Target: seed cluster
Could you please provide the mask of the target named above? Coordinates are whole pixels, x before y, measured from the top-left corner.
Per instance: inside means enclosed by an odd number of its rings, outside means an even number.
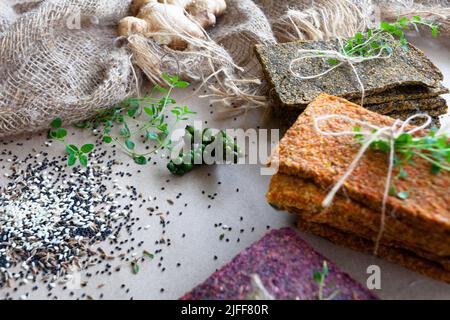
[[[114,230],[113,223],[124,217],[128,217],[131,211],[121,208],[115,198],[116,194],[108,189],[104,183],[111,173],[111,161],[102,166],[95,164],[86,168],[75,168],[69,174],[63,163],[52,161],[41,155],[29,155],[25,160],[11,159],[11,172],[4,175],[7,180],[0,195],[0,262],[1,284],[18,277],[7,269],[19,264],[25,273],[36,275],[40,271],[58,276],[65,275],[69,267],[76,266],[83,269],[79,258],[88,254],[90,246],[109,237],[114,237],[120,230]]]
[[[126,184],[126,179],[133,179],[134,174],[128,170],[130,163],[120,161],[116,147],[100,148],[92,154],[90,164],[86,167],[67,168],[67,155],[49,155],[44,149],[53,149],[50,141],[45,141],[38,152],[35,147],[30,154],[12,153],[10,146],[16,145],[25,151],[24,142],[0,141],[6,148],[0,151],[0,166],[2,177],[0,183],[0,291],[5,299],[14,299],[13,292],[26,292],[19,297],[27,300],[34,291],[48,290],[47,299],[58,299],[56,288],[66,292],[74,299],[90,299],[103,298],[104,294],[101,290],[106,284],[113,285],[114,281],[94,285],[99,293],[95,296],[86,292],[95,276],[113,276],[118,272],[132,273],[131,265],[138,263],[145,269],[148,262],[159,257],[158,267],[162,272],[166,269],[161,255],[164,247],[172,246],[171,239],[164,234],[169,222],[169,211],[161,212],[156,197],[143,195],[135,186]],[[159,239],[150,247],[146,247],[140,235],[149,233],[150,225],[141,221],[136,212],[147,215],[147,220],[153,219],[157,222],[152,225],[152,237]],[[125,294],[132,294],[126,284],[121,284]],[[174,206],[174,199],[161,200]],[[181,193],[175,198],[180,200]]]
[[[189,179],[174,177],[163,168],[168,159],[163,153],[148,158],[149,164],[145,171],[128,159],[117,146],[102,146],[100,136],[95,143],[99,147],[90,155],[89,167],[76,166],[72,168],[67,168],[67,154],[38,134],[26,139],[0,140],[0,200],[0,299],[33,299],[44,295],[48,299],[100,299],[107,297],[134,299],[136,284],[144,280],[147,289],[144,298],[175,297],[173,291],[165,285],[185,276],[196,249],[192,247],[192,229],[185,226],[200,218],[196,206],[190,206],[190,196],[203,198],[201,205],[205,214],[201,219],[214,218],[214,223],[205,223],[210,228],[217,227],[216,245],[221,249],[211,246],[209,263],[217,267],[226,262],[222,246],[234,246],[241,241],[247,243],[260,229],[243,222],[251,219],[228,214],[216,215],[223,200],[231,195],[240,196],[237,184],[224,184],[214,172],[218,167],[204,167],[193,173]],[[173,257],[174,247],[180,244],[191,244],[190,254]],[[137,178],[141,182],[149,178],[150,188],[143,188],[135,184]],[[201,180],[197,188],[188,187],[196,177]],[[161,177],[159,171],[167,174]]]

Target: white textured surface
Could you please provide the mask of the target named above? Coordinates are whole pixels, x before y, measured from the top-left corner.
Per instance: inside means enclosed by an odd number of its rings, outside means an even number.
[[[139,167],[132,165],[125,170],[143,170],[131,179],[120,179],[121,184],[132,184],[147,196],[154,196],[158,198],[155,202],[162,212],[170,210],[169,221],[166,238],[171,238],[172,245],[163,250],[165,273],[158,268],[159,257],[141,265],[141,272],[137,275],[132,274],[129,264],[116,261],[110,262],[114,267],[121,265],[123,270],[110,276],[98,275],[87,279],[83,273],[83,279],[89,280],[88,287],[75,291],[74,299],[85,293],[97,299],[102,292],[105,299],[127,299],[131,297],[138,299],[176,299],[207,278],[215,269],[220,267],[243,249],[263,236],[268,225],[274,228],[291,225],[295,219],[288,214],[275,211],[266,202],[264,196],[267,190],[270,177],[261,177],[257,166],[210,167],[197,170],[182,178],[176,178],[168,174],[162,161],[159,166]],[[438,299],[450,299],[450,286],[424,277],[401,267],[367,255],[358,253],[332,244],[315,236],[303,235],[308,242],[363,284],[367,280],[366,270],[369,265],[376,264],[380,266],[382,271],[382,290],[375,292],[383,299],[423,298]],[[442,43],[420,39],[414,40],[446,74],[445,86],[450,87],[450,42]],[[145,242],[142,248],[151,252],[158,248],[154,244],[161,234],[158,217],[148,217],[145,207],[134,211],[134,216],[141,217],[140,225],[144,228],[136,234],[136,238]],[[221,127],[238,126],[240,121],[219,122],[209,119],[210,109],[205,101],[191,99],[188,103],[201,113],[198,118],[208,119],[208,126]],[[56,144],[51,148],[43,148],[44,135],[33,137],[30,141],[20,140],[26,144],[22,147],[7,146],[17,154],[31,152],[32,148],[54,152],[62,152]],[[214,224],[221,222],[233,228],[232,232],[225,232],[231,242],[219,241],[219,235],[225,231],[219,228],[214,228]],[[30,294],[30,299],[46,298],[48,290],[40,289]],[[12,296],[18,298],[22,294],[30,291],[32,285],[21,286]],[[52,292],[60,298],[70,298],[67,292],[58,287]],[[174,199],[180,191],[182,195],[172,206],[167,203],[166,199]],[[90,139],[89,134],[82,133],[77,137],[86,141]],[[216,199],[212,201],[206,195],[217,193]],[[7,289],[0,289],[0,299],[6,293]],[[123,284],[131,290],[127,292],[119,287]],[[95,273],[98,267],[94,267],[87,272]],[[105,284],[100,290],[96,287],[101,284]],[[143,230],[146,225],[150,225],[149,230]],[[165,288],[164,294],[160,292],[160,288]],[[239,229],[246,229],[241,235]],[[181,263],[181,267],[176,267],[176,263]],[[183,212],[182,216],[177,215],[179,211]],[[236,243],[238,236],[242,241]],[[182,238],[184,232],[186,237]]]

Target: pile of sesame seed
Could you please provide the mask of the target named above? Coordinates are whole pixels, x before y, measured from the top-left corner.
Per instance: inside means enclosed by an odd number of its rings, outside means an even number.
[[[7,159],[12,163],[10,173],[5,173],[0,194],[0,287],[12,279],[25,278],[34,278],[39,272],[59,277],[65,275],[71,267],[84,268],[90,256],[94,254],[90,247],[94,244],[109,238],[114,239],[120,231],[121,224],[115,223],[120,219],[129,218],[130,210],[121,207],[115,199],[117,193],[106,186],[105,182],[111,174],[112,160],[102,166],[95,163],[86,168],[67,169],[64,162],[41,156],[37,161],[35,156],[29,155],[23,161]],[[17,267],[22,270],[14,273],[10,270]]]
[[[191,235],[198,230],[189,226],[198,221],[206,228],[215,226],[215,240],[203,254],[210,257],[202,265],[219,267],[227,261],[223,246],[244,247],[260,230],[261,220],[255,226],[243,221],[251,212],[242,213],[241,217],[220,210],[225,200],[247,197],[237,188],[240,179],[233,179],[235,185],[217,180],[221,175],[217,167],[202,167],[183,179],[171,176],[165,168],[169,157],[162,152],[149,158],[147,167],[136,167],[117,145],[101,145],[101,136],[97,138],[95,152],[89,155],[90,167],[67,168],[67,156],[62,148],[45,139],[45,132],[31,136],[0,141],[0,221],[0,299],[84,299],[120,298],[124,299],[166,297],[177,298],[171,284],[191,273],[190,267],[198,252],[196,235]],[[53,245],[51,239],[61,240],[60,245]],[[139,265],[140,270],[136,275],[134,265]],[[192,206],[192,199],[202,200]],[[12,228],[6,234],[4,225]],[[179,254],[180,243],[184,254]],[[7,203],[9,207],[9,213],[5,213]],[[144,284],[146,290],[139,292]],[[89,232],[87,225],[94,227]],[[210,238],[205,231],[205,240]]]

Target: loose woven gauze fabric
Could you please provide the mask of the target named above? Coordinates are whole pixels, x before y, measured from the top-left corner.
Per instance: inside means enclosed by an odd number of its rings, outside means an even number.
[[[0,136],[10,135],[27,131],[34,131],[48,127],[50,122],[57,117],[70,122],[90,117],[101,109],[112,106],[135,92],[136,84],[130,62],[130,54],[126,48],[116,47],[115,42],[116,34],[115,30],[117,21],[128,14],[128,8],[131,1],[119,0],[56,0],[36,2],[31,11],[23,13],[16,17],[4,13],[15,11],[10,8],[0,12]]]
[[[237,112],[267,105],[268,89],[260,66],[254,53],[254,45],[290,41],[298,39],[324,39],[336,36],[349,36],[372,25],[380,13],[392,16],[394,12],[405,10],[413,5],[422,11],[436,5],[435,1],[399,0],[395,1],[349,0],[227,0],[228,9],[215,27],[208,30],[207,41],[193,41],[187,51],[178,52],[162,46],[151,40],[138,36],[123,39],[117,38],[116,29],[118,21],[129,14],[130,0],[0,0],[0,137],[30,131],[45,129],[54,118],[59,117],[68,122],[86,119],[102,109],[110,107],[130,96],[138,94],[142,75],[157,82],[162,72],[178,73],[191,81],[199,81],[207,87],[209,92],[206,96],[210,100]],[[433,11],[429,15],[446,22],[449,18]],[[444,5],[442,0],[437,11],[441,12]]]
[[[148,77],[157,81],[161,72],[178,72],[184,77],[201,81],[208,86],[209,94],[201,96],[220,106],[233,107],[224,109],[229,114],[242,111],[252,107],[267,106],[268,87],[264,79],[263,73],[254,52],[254,44],[266,44],[303,39],[325,39],[338,35],[343,37],[352,35],[367,28],[375,16],[375,12],[372,0],[275,0],[227,0],[228,9],[215,28],[208,30],[209,36],[208,40],[200,42],[187,38],[190,45],[188,52],[179,52],[157,46],[140,36],[133,36],[128,39],[136,64]],[[165,59],[164,65],[155,65],[154,61]],[[172,33],[179,36],[181,32],[174,27]],[[154,57],[150,61],[147,57]]]

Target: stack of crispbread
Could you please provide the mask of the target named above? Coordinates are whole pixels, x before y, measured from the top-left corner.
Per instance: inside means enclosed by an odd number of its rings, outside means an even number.
[[[364,87],[364,107],[375,112],[403,120],[418,112],[426,112],[436,120],[441,115],[447,112],[446,100],[439,96],[449,91],[442,84],[443,76],[437,67],[418,49],[409,44],[408,49],[397,47],[390,58],[367,61],[353,65]],[[268,80],[271,85],[275,112],[288,121],[293,122],[312,100],[322,92],[341,97],[356,103],[360,103],[363,93],[354,71],[349,65],[345,64],[322,76],[312,79],[302,79],[294,76],[293,72],[302,76],[312,76],[321,74],[332,67],[325,58],[304,59],[292,65],[292,73],[290,67],[292,61],[306,54],[299,50],[339,50],[340,46],[337,41],[300,41],[268,46],[257,46],[256,50]]]
[[[346,171],[362,146],[350,135],[336,137],[322,134],[314,127],[314,117],[331,114],[342,115],[378,126],[391,126],[395,119],[369,111],[344,99],[322,94],[310,104],[281,141],[271,162],[279,164],[279,171],[272,179],[267,199],[271,204],[280,209],[290,211],[298,216],[298,228],[309,231],[356,250],[374,252],[377,237],[380,231],[383,193],[385,189],[388,169],[387,154],[371,150],[367,151],[330,206],[326,208],[322,207],[322,202],[330,189]],[[430,164],[424,160],[415,158],[414,163],[404,167],[409,177],[395,181],[395,190],[409,190],[409,196],[406,200],[389,195],[383,235],[379,244],[378,255],[439,280],[450,282],[450,174],[445,171],[435,174],[431,173]],[[335,132],[352,131],[355,124],[343,119],[332,118],[319,125],[322,130]],[[395,168],[393,174],[397,175],[400,168]]]

